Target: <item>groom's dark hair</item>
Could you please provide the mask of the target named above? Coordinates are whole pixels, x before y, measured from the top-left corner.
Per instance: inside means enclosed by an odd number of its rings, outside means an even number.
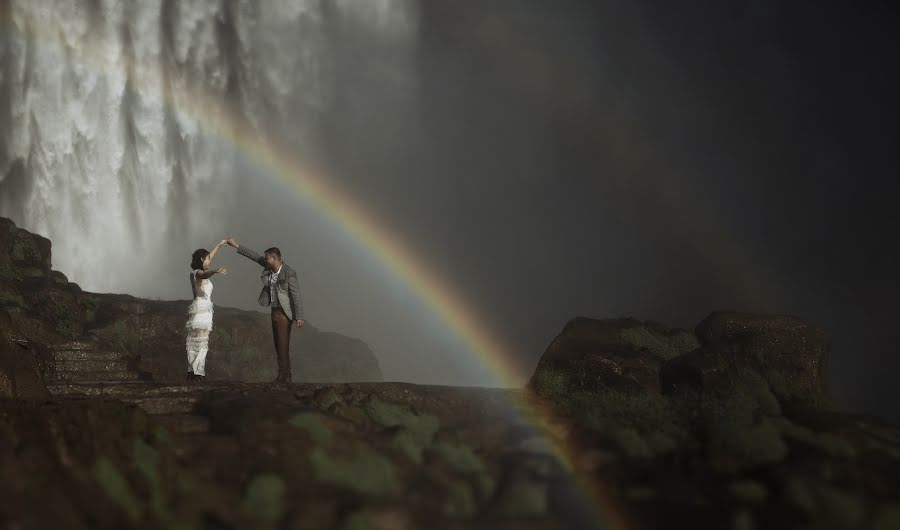
[[[266,250],[265,250],[264,254],[271,254],[275,256],[280,260],[282,259],[280,249],[277,247],[272,247]]]

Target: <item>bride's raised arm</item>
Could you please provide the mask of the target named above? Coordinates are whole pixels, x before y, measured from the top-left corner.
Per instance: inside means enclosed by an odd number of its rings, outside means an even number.
[[[228,242],[224,239],[217,243],[211,252],[209,257],[210,261],[210,263],[221,247],[225,245]]]

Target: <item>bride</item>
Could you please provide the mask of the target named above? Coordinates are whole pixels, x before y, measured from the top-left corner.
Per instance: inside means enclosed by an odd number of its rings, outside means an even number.
[[[213,286],[210,279],[213,274],[227,274],[227,269],[220,267],[216,269],[210,269],[211,261],[221,247],[226,244],[227,240],[222,240],[210,252],[205,249],[197,249],[192,255],[190,279],[194,298],[187,310],[188,319],[186,325],[186,344],[188,365],[187,380],[192,381],[202,381],[205,376],[205,362],[208,351],[208,338],[212,328],[213,314],[213,308],[211,297]]]

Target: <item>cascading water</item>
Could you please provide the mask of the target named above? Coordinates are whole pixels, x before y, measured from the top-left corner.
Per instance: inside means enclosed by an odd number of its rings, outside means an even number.
[[[183,296],[183,282],[146,280],[183,272],[186,258],[167,268],[151,257],[170,252],[186,256],[199,244],[209,243],[222,232],[226,213],[235,205],[243,176],[235,168],[240,149],[222,139],[213,109],[226,109],[259,135],[278,135],[297,147],[315,150],[317,125],[328,110],[340,67],[336,39],[351,32],[365,32],[391,45],[409,46],[416,30],[415,8],[405,0],[195,1],[22,1],[4,8],[0,44],[0,146],[0,213],[25,228],[52,239],[54,266],[89,290],[159,296]]]

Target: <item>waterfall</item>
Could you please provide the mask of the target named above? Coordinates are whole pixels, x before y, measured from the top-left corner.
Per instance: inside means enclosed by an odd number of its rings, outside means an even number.
[[[260,135],[276,135],[299,148],[315,151],[318,127],[328,115],[336,94],[354,87],[339,87],[342,55],[357,57],[362,50],[349,48],[342,40],[348,35],[367,34],[390,51],[409,44],[417,29],[414,5],[404,0],[288,0],[246,1],[143,0],[139,2],[22,0],[5,7],[0,55],[0,215],[53,240],[53,265],[88,290],[158,296],[177,295],[185,286],[166,288],[175,281],[147,281],[186,270],[190,251],[220,238],[225,215],[243,202],[238,193],[254,178],[238,171],[240,151],[217,127],[213,109],[224,109]],[[155,257],[174,253],[183,259],[164,263]],[[372,54],[372,66],[393,53]]]

